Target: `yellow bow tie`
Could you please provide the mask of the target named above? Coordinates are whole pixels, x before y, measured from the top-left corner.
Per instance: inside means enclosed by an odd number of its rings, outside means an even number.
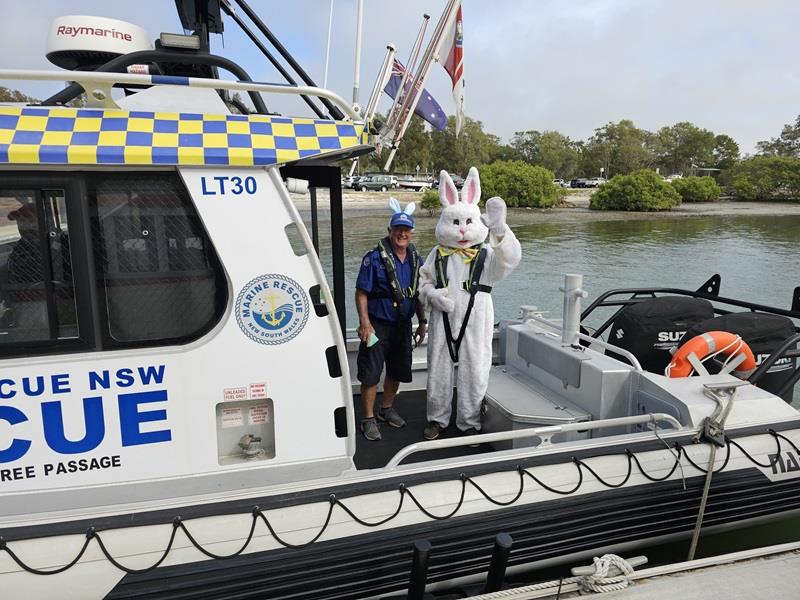
[[[470,263],[478,254],[480,249],[475,247],[463,248],[455,248],[439,246],[438,249],[439,255],[443,257],[456,254],[456,255],[460,255],[464,263]]]

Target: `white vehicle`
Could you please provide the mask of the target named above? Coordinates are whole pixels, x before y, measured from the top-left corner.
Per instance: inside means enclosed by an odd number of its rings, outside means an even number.
[[[382,444],[366,444],[357,432],[358,410],[350,375],[356,339],[345,337],[344,231],[338,160],[371,151],[359,113],[329,90],[162,74],[0,70],[0,80],[56,80],[57,95],[38,106],[0,106],[0,586],[4,598],[35,600],[58,598],[365,598],[407,593],[411,578],[431,590],[485,579],[495,534],[506,532],[515,540],[509,566],[517,570],[571,563],[597,554],[682,539],[703,534],[781,520],[796,512],[800,495],[800,413],[783,399],[796,383],[797,303],[789,311],[721,297],[717,278],[697,290],[618,290],[598,298],[581,314],[581,276],[566,275],[563,319],[549,319],[528,306],[519,320],[501,324],[481,435],[424,441],[410,425]],[[718,374],[709,374],[700,345],[663,374],[686,319],[633,319],[644,299],[684,298],[705,317],[736,310],[790,322],[777,347],[754,354],[743,341],[717,349],[729,357]],[[331,282],[288,190],[330,188]],[[330,119],[269,115],[261,95],[292,93],[325,100]],[[415,380],[403,392],[408,421],[425,422],[425,360],[415,360]],[[169,50],[162,37],[162,49],[111,58],[118,63],[174,65],[192,61],[193,52]],[[251,93],[259,113],[232,114],[220,91]],[[94,27],[88,16],[71,25],[91,36],[126,30],[124,22]],[[620,312],[589,336],[578,330],[604,308]],[[432,544],[429,567],[409,573],[416,546],[418,554]],[[74,54],[62,46],[58,59],[101,60],[82,45]],[[114,84],[138,91],[117,100],[110,94]],[[66,105],[85,89],[88,107]],[[184,48],[194,40],[174,37]]]
[[[591,178],[585,181],[584,187],[590,188],[594,188],[599,187],[607,181],[606,179],[598,177],[599,178]]]

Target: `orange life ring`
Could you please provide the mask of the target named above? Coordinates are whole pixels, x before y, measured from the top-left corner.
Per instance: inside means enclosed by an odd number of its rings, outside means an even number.
[[[748,377],[757,367],[754,355],[749,346],[738,335],[724,331],[710,331],[699,335],[691,339],[678,349],[665,371],[666,376],[672,378],[688,377],[694,369],[688,359],[689,354],[693,353],[701,360],[711,354],[718,352],[727,356],[732,356],[740,353],[744,354],[745,359],[733,373],[743,379]]]

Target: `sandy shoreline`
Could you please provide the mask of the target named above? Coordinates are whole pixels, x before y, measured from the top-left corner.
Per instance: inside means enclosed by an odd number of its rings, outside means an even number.
[[[523,224],[529,222],[552,222],[577,220],[586,221],[647,220],[666,218],[749,215],[758,216],[777,216],[800,215],[800,202],[752,202],[724,200],[712,203],[685,203],[671,211],[657,212],[593,211],[588,208],[589,200],[592,190],[582,190],[568,196],[562,206],[549,209],[537,209],[525,208],[509,209],[509,220],[516,224]],[[403,205],[412,201],[420,202],[421,193],[405,191],[381,192],[357,192],[345,190],[343,196],[344,214],[356,217],[384,214],[388,211],[388,200],[390,196],[396,197]],[[291,194],[296,206],[302,211],[310,210],[310,196]],[[327,215],[328,192],[320,189],[317,200],[320,216]]]

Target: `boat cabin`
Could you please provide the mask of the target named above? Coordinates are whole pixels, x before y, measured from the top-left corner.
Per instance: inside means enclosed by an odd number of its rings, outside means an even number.
[[[564,512],[540,488],[523,488],[524,467],[570,478],[575,471],[593,495],[616,507],[601,491],[627,484],[636,451],[652,473],[675,460],[665,482],[680,464],[668,442],[683,442],[699,460],[714,424],[748,439],[760,482],[784,476],[760,461],[774,446],[766,431],[797,432],[798,413],[788,401],[798,379],[800,287],[787,310],[721,297],[719,277],[694,290],[656,288],[611,290],[581,312],[581,277],[566,276],[563,316],[554,319],[525,306],[519,319],[499,323],[481,434],[468,439],[446,430],[439,440],[424,442],[426,369],[423,346],[415,351],[413,383],[401,389],[406,428],[386,431],[381,443],[366,442],[358,431],[361,404],[352,374],[359,341],[346,329],[345,246],[340,161],[372,151],[369,120],[340,96],[312,85],[256,83],[236,64],[209,53],[207,37],[217,19],[182,16],[200,35],[163,37],[124,53],[113,45],[140,32],[115,21],[117,36],[98,47],[73,47],[57,36],[85,26],[87,36],[105,37],[109,22],[85,24],[86,17],[66,17],[53,25],[54,62],[78,71],[0,71],[0,79],[69,81],[73,83],[42,103],[0,105],[0,508],[1,549],[25,547],[24,560],[2,555],[0,584],[12,580],[15,590],[43,590],[31,556],[55,569],[71,560],[76,536],[89,545],[98,527],[142,567],[189,588],[195,572],[239,582],[240,572],[215,570],[213,558],[277,557],[280,568],[257,571],[280,580],[293,598],[308,564],[320,535],[347,552],[317,552],[332,559],[360,552],[373,561],[372,545],[360,542],[372,523],[331,515],[341,491],[358,511],[387,523],[399,515],[406,487],[417,484],[435,509],[468,521],[496,509],[508,527],[537,521],[523,510]],[[702,336],[717,317],[754,331],[767,325],[774,339],[758,353],[758,367],[742,376],[739,345],[715,368],[692,353],[687,360],[700,377],[669,377],[664,371],[687,330]],[[62,581],[99,581],[97,597],[148,588],[148,576],[131,567],[125,574],[100,553],[75,564]],[[418,505],[379,532],[387,553],[413,533],[462,536],[462,547],[478,547],[480,529],[451,529]],[[619,473],[619,453],[628,453],[626,481],[608,486],[598,477],[585,484],[578,458],[604,457],[607,472]],[[266,109],[274,94],[296,94],[312,108],[313,116],[287,118]],[[189,514],[218,554],[187,538],[163,566],[183,517]],[[277,529],[252,534],[264,505],[284,515]],[[476,565],[452,567],[442,560],[440,582],[475,574]],[[466,473],[487,485],[488,493],[466,495]],[[365,580],[327,562],[332,589],[338,572],[364,586]],[[322,506],[330,512],[321,531],[307,515]],[[330,226],[331,256],[322,256],[320,229]],[[392,572],[386,591],[401,590],[406,573]],[[253,529],[229,536],[244,516]],[[746,518],[720,509],[720,523]],[[296,204],[307,198],[310,208],[306,223]],[[127,536],[127,527],[142,527],[149,537]],[[290,567],[282,552],[289,549],[299,558]],[[235,93],[248,94],[253,108],[246,108]],[[220,69],[234,74],[236,81],[217,78]],[[461,500],[448,493],[461,481]],[[321,202],[331,217],[319,219]]]

